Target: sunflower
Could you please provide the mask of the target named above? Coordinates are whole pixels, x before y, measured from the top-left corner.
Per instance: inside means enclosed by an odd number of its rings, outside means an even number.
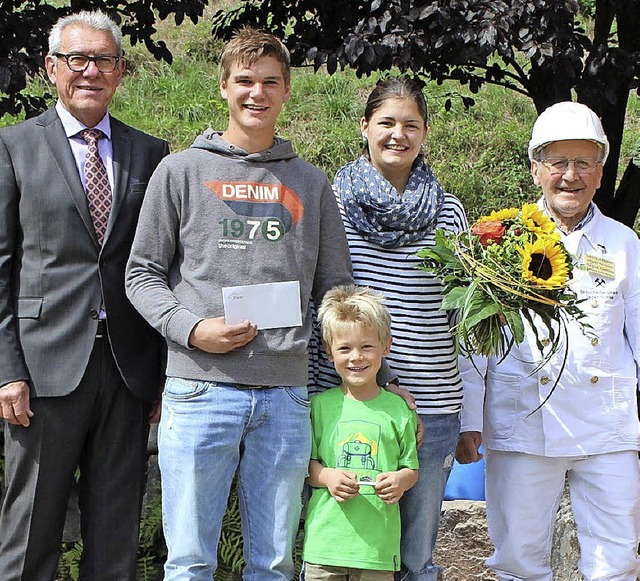
[[[562,288],[569,280],[571,266],[567,255],[562,245],[552,237],[540,237],[533,243],[526,243],[524,248],[520,250],[522,257],[522,275],[524,279],[533,282],[536,286],[546,289]]]
[[[507,208],[502,210],[493,211],[488,215],[482,216],[476,223],[489,222],[501,222],[515,219],[519,211],[517,208]]]
[[[555,232],[555,224],[544,212],[540,210],[536,204],[524,204],[521,211],[522,221],[526,229],[531,232],[540,235],[549,235]]]

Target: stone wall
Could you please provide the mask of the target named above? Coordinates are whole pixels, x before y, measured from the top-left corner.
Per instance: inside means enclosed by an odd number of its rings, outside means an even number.
[[[466,581],[477,580],[484,581],[495,581],[498,577],[484,566],[484,560],[493,552],[487,533],[485,503],[478,501],[448,501],[443,504],[440,530],[435,555],[435,562],[447,568],[442,581]],[[575,528],[567,494],[565,494],[556,521],[552,558],[552,565],[555,581],[581,581],[582,578],[577,569],[577,564],[579,552]]]

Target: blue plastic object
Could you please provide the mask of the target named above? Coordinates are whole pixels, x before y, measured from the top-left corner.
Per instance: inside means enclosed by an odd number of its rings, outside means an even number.
[[[484,475],[485,465],[484,459],[474,463],[461,465],[455,460],[446,486],[444,500],[485,500],[484,484],[485,480]],[[479,451],[482,452],[482,446]]]

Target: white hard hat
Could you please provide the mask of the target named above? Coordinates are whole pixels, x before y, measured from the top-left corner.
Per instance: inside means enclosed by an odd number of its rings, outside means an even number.
[[[554,104],[541,113],[533,126],[531,139],[528,148],[529,159],[532,160],[535,153],[543,146],[552,142],[570,140],[587,140],[595,142],[601,145],[603,149],[603,164],[606,160],[609,152],[609,143],[605,134],[599,118],[590,108],[582,104],[568,101]]]

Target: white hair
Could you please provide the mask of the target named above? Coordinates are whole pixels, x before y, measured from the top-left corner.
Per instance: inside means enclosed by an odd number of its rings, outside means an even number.
[[[62,34],[65,28],[69,26],[79,26],[107,32],[111,34],[116,45],[117,51],[117,56],[121,57],[123,53],[122,48],[122,34],[118,26],[109,16],[102,12],[98,11],[83,11],[60,18],[52,28],[49,34],[49,54],[51,55],[60,51],[62,40]]]

